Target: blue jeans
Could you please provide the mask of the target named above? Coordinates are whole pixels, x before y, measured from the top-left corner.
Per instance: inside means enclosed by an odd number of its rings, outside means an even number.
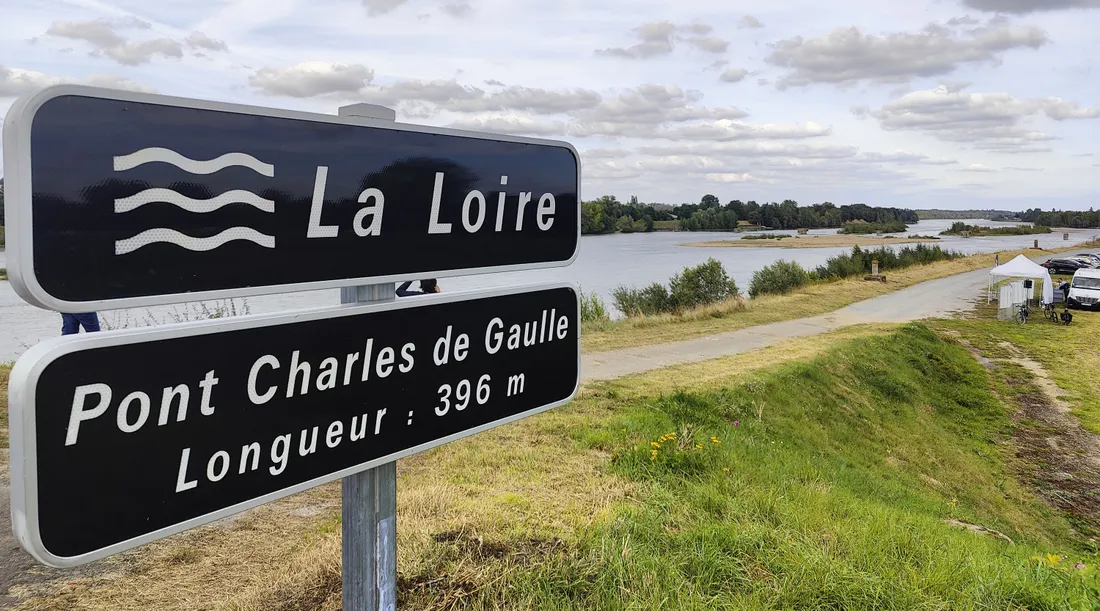
[[[89,313],[78,313],[74,314],[62,313],[63,320],[62,335],[77,334],[81,325],[86,332],[95,332],[100,331],[100,327],[98,317],[94,311]]]

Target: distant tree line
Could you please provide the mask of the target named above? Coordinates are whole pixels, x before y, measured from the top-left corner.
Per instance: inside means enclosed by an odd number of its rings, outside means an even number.
[[[669,212],[669,206],[662,204],[641,204],[636,197],[632,196],[628,203],[621,203],[614,195],[605,195],[594,201],[582,202],[581,217],[582,234],[606,234],[618,232],[628,233],[653,231],[655,221],[669,220],[673,218]]]
[[[716,196],[708,194],[704,196],[699,204],[685,204],[673,207],[671,212],[679,221],[681,229],[687,231],[712,231],[731,230],[737,227],[739,221],[745,221],[749,224],[777,229],[820,228],[839,228],[852,221],[882,224],[899,222],[903,224],[915,223],[919,220],[913,210],[895,208],[873,207],[863,204],[837,206],[830,202],[801,207],[795,200],[785,200],[781,203],[768,203],[760,204],[754,201],[733,200],[723,206]]]
[[[877,224],[910,224],[918,222],[917,214],[913,210],[896,208],[874,207],[863,204],[836,206],[831,201],[803,207],[793,200],[760,204],[754,201],[733,200],[724,205],[711,193],[702,197],[699,203],[687,203],[675,206],[656,203],[640,203],[633,195],[628,203],[619,202],[615,196],[606,195],[596,200],[582,203],[582,234],[598,234],[653,231],[656,222],[676,220],[682,231],[733,231],[743,220],[746,224],[777,229],[818,228],[840,228],[853,221]]]
[[[944,219],[983,219],[994,220],[1002,218],[1015,218],[1016,213],[1010,211],[1000,210],[978,210],[974,209],[968,210],[921,209],[916,211],[917,215],[920,220]]]
[[[1095,211],[1091,209],[1087,211],[1062,211],[1052,210],[1044,213],[1040,208],[1026,210],[1018,215],[1020,220],[1042,226],[1049,227],[1094,228],[1100,228],[1100,211]]]

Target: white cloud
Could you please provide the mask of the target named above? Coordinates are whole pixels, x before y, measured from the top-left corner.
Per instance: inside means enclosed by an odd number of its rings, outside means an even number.
[[[295,0],[142,3],[134,0],[39,0],[5,4],[0,52],[0,114],[13,98],[50,84],[68,82],[328,113],[344,103],[373,102],[395,108],[402,121],[567,140],[581,150],[585,196],[637,194],[643,201],[690,202],[709,190],[724,199],[866,202],[880,205],[1008,208],[1093,205],[1100,181],[1093,165],[1100,135],[1100,103],[1094,86],[1100,13],[1089,0],[919,0],[907,6],[864,0],[795,0],[764,6],[702,0],[685,4],[546,3],[536,0],[343,0],[318,4]]]
[[[882,35],[865,34],[855,27],[839,28],[824,36],[808,39],[798,36],[774,43],[772,53],[765,59],[768,63],[788,70],[778,84],[782,87],[808,85],[814,83],[849,85],[865,81],[884,83],[904,82],[917,77],[932,77],[948,74],[967,64],[989,64],[999,60],[1003,52],[1022,48],[1037,49],[1049,41],[1046,33],[1037,28],[1005,25],[984,27],[960,33],[950,28],[933,24],[916,33],[897,33]]]
[[[155,93],[157,89],[111,74],[91,74],[82,79],[69,77],[53,77],[37,72],[0,66],[0,98],[21,96],[51,85],[66,83],[79,84],[149,93]]]
[[[964,5],[979,10],[993,12],[1023,14],[1044,11],[1050,11],[1072,9],[1100,8],[1100,0],[962,0]]]
[[[442,11],[452,17],[459,18],[469,17],[474,12],[472,7],[468,2],[462,1],[442,5],[441,9]]]
[[[123,33],[129,31],[148,31],[153,27],[150,22],[138,18],[112,19],[101,19],[78,21],[54,21],[45,33],[47,37],[72,40],[84,42],[92,48],[91,55],[95,57],[105,57],[127,66],[136,66],[150,62],[157,58],[179,59],[183,57],[185,45],[192,49],[224,52],[229,50],[224,41],[214,39],[201,32],[194,31],[181,40],[168,37],[149,38],[130,42]]]
[[[368,14],[372,16],[383,15],[391,12],[409,0],[362,0],[363,6],[367,8]]]
[[[0,67],[0,98],[20,96],[57,82],[56,80],[38,72]]]
[[[742,81],[748,76],[749,72],[743,68],[731,68],[724,71],[719,77],[721,81],[729,83],[734,83]]]
[[[595,55],[633,59],[646,59],[671,54],[677,43],[684,43],[701,51],[709,53],[723,53],[728,49],[730,42],[713,34],[713,27],[703,24],[677,25],[670,21],[664,20],[645,23],[632,29],[633,36],[639,41],[628,47],[615,47],[596,50]]]
[[[303,98],[334,93],[356,93],[374,79],[374,71],[360,64],[347,65],[318,62],[305,62],[280,69],[262,68],[249,78],[249,82],[256,88],[266,94]]]
[[[962,90],[962,86],[952,87],[941,86],[929,91],[913,92],[887,103],[876,111],[862,106],[854,109],[856,116],[874,117],[884,129],[891,131],[907,130],[924,132],[944,141],[968,143],[977,148],[1002,152],[1038,152],[1048,147],[1042,144],[1057,138],[1031,126],[1029,119],[1041,112],[1050,118],[1059,121],[1100,117],[1100,108],[1085,108],[1074,102],[1056,98],[1020,100],[1008,93],[970,93]]]
[[[751,15],[745,15],[739,23],[740,27],[745,28],[752,29],[756,29],[764,27],[764,25],[760,20],[755,17]]]

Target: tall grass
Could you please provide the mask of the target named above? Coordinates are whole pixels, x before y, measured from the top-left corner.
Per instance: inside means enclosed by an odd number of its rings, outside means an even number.
[[[872,261],[878,259],[880,272],[964,257],[965,255],[957,251],[945,249],[938,245],[917,244],[896,249],[883,246],[875,249],[863,249],[858,246],[854,247],[850,253],[839,254],[829,258],[824,265],[817,267],[814,271],[814,279],[831,280],[867,274],[872,272]]]
[[[596,323],[610,320],[609,313],[605,304],[598,294],[594,291],[586,294],[582,289],[579,292],[581,319],[582,323]]]
[[[235,299],[225,299],[209,302],[190,303],[175,307],[158,317],[152,310],[146,309],[142,316],[136,317],[132,310],[119,310],[100,316],[101,326],[106,330],[136,327],[146,327],[202,320],[216,319],[250,314],[250,306],[245,298],[239,302]]]
[[[872,261],[878,260],[880,272],[902,269],[913,266],[961,258],[965,255],[957,251],[944,249],[938,245],[917,244],[896,249],[883,246],[873,249],[865,249],[855,246],[850,253],[839,254],[829,258],[826,263],[811,271],[806,270],[796,263],[780,260],[754,273],[749,290],[750,297],[767,294],[784,294],[811,282],[836,280],[872,273]]]

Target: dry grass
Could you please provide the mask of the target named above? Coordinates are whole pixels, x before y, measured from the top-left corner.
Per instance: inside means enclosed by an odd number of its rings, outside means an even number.
[[[339,515],[339,484],[324,486],[238,515],[221,522],[201,527],[105,560],[101,571],[90,577],[12,588],[11,595],[28,598],[14,609],[18,611],[127,611],[149,610],[168,611],[231,609],[232,596],[263,590],[273,596],[277,593],[277,585],[294,564],[294,559],[310,549],[305,534],[315,528],[318,515]],[[267,605],[253,608],[291,610],[299,607]]]
[[[680,314],[628,318],[600,326],[587,326],[582,333],[582,350],[587,353],[601,352],[624,348],[673,342],[782,321],[824,314],[854,303],[906,288],[922,282],[993,266],[995,253],[977,255],[889,272],[886,282],[868,282],[861,279],[848,279],[835,282],[811,284],[785,295],[770,295],[748,300],[733,300]],[[999,252],[1003,262],[1019,254],[1030,256],[1090,248],[1100,244],[1090,243],[1052,251],[1029,249]]]
[[[478,576],[449,576],[449,583],[460,590],[463,583],[481,583],[500,566],[561,548],[561,541],[630,496],[635,485],[603,471],[608,456],[595,450],[559,452],[551,462],[545,459],[573,433],[604,413],[598,401],[582,401],[474,436],[399,462],[399,570],[407,590],[415,595],[417,585],[441,577],[431,570],[452,553],[491,554],[496,541],[526,541],[526,550],[509,551],[491,564],[478,563]],[[202,527],[108,559],[109,567],[95,576],[16,589],[10,594],[27,598],[16,611],[116,611],[159,610],[292,611],[340,609],[339,484],[330,484],[244,513],[219,524]]]

